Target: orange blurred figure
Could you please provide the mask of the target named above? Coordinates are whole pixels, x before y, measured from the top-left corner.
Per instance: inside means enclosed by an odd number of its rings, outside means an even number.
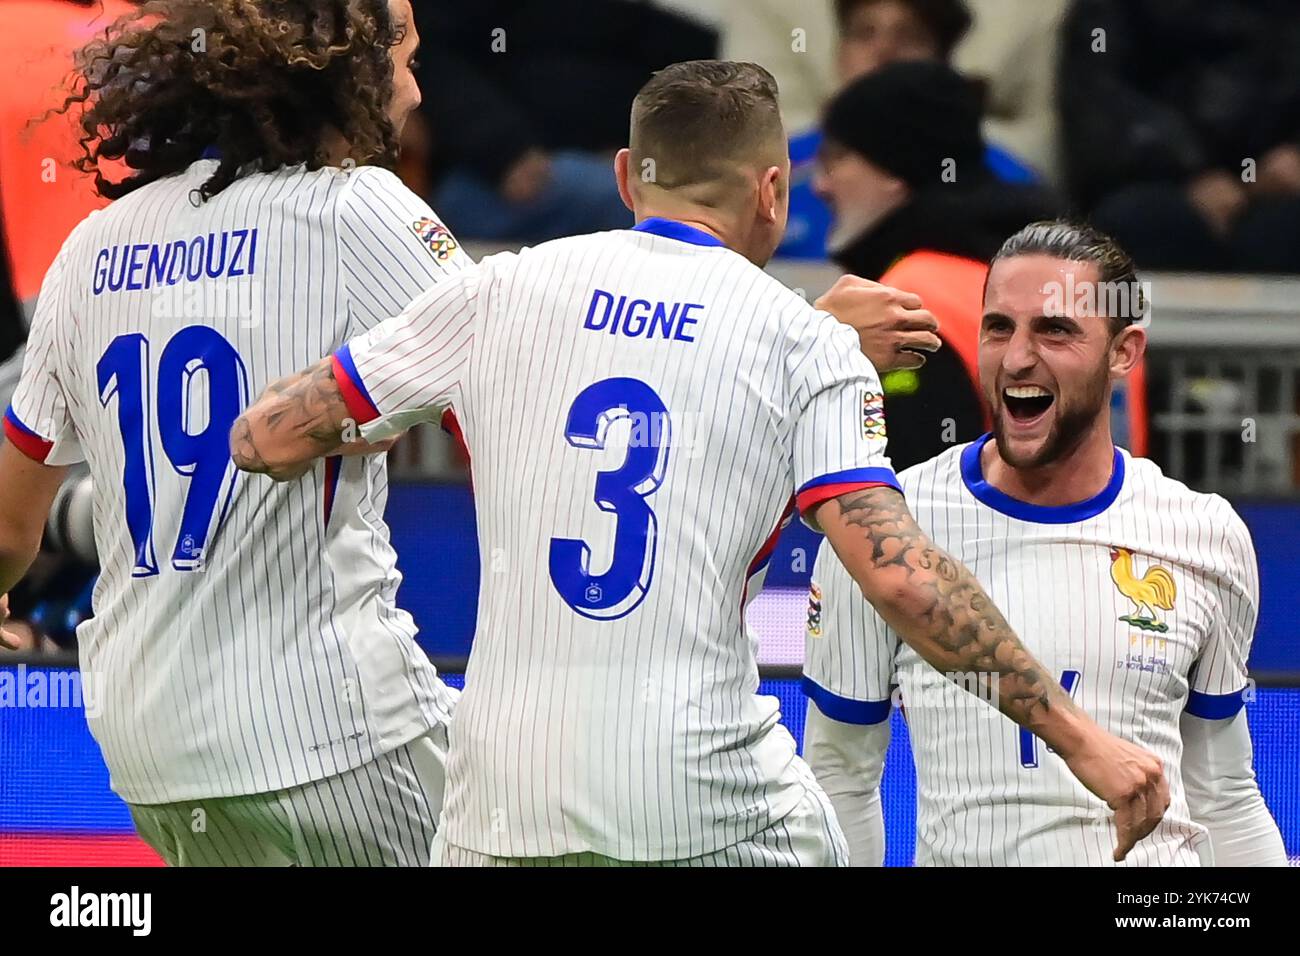
[[[0,6],[0,62],[6,65],[5,81],[0,87],[0,196],[15,290],[21,300],[30,300],[36,297],[46,271],[70,232],[89,212],[107,204],[95,192],[93,178],[75,170],[70,163],[80,155],[79,134],[74,118],[58,114],[42,122],[30,123],[64,103],[75,51],[135,6],[125,0],[82,3],[71,0],[6,0]]]

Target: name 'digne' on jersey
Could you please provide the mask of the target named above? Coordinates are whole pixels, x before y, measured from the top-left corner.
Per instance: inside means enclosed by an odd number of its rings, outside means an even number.
[[[610,334],[621,334],[628,337],[662,338],[688,342],[696,341],[688,328],[696,325],[700,319],[691,316],[692,310],[703,310],[703,304],[668,303],[660,301],[654,302],[639,298],[631,299],[625,295],[616,297],[611,293],[597,288],[593,292],[583,329],[597,331],[608,329]]]
[[[258,228],[245,228],[196,236],[189,240],[180,239],[167,243],[147,243],[127,244],[100,249],[95,258],[92,287],[93,294],[97,296],[104,292],[145,291],[164,284],[172,287],[183,280],[193,282],[206,278],[232,278],[256,275]]]

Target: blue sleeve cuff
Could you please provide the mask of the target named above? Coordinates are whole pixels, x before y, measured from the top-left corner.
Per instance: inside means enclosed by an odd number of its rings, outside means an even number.
[[[800,495],[818,488],[830,485],[852,484],[873,485],[887,485],[901,491],[901,486],[894,471],[887,467],[867,467],[847,470],[823,475],[808,481],[797,490],[796,494]]]
[[[872,467],[848,470],[821,476],[805,483],[796,491],[796,506],[800,516],[807,516],[809,512],[824,502],[845,494],[870,487],[887,486],[903,492],[893,469],[882,467]]]
[[[1191,690],[1184,710],[1193,716],[1208,720],[1222,720],[1232,717],[1238,713],[1244,705],[1245,687],[1241,691],[1220,695],[1213,695]]]
[[[807,697],[815,703],[820,711],[828,717],[843,723],[866,725],[878,724],[888,719],[892,708],[892,701],[888,699],[877,701],[857,701],[837,695],[822,687],[805,675],[801,683],[802,688]]]

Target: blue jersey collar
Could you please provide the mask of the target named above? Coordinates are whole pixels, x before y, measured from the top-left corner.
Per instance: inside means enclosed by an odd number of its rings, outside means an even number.
[[[1101,514],[1116,500],[1123,486],[1125,474],[1124,458],[1119,449],[1115,447],[1112,472],[1109,482],[1097,495],[1083,501],[1059,506],[1038,505],[1018,500],[996,488],[985,479],[982,471],[981,456],[983,448],[992,437],[991,432],[970,444],[961,454],[961,474],[964,483],[975,498],[996,511],[1023,521],[1047,524],[1063,524],[1083,521]]]
[[[685,223],[659,217],[650,217],[637,224],[633,230],[702,246],[723,247],[724,243],[721,239]]]

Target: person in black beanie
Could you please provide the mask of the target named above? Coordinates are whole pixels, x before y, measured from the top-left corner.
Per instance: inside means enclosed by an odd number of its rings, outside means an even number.
[[[978,96],[966,80],[946,65],[934,62],[905,62],[890,65],[855,82],[828,104],[824,119],[825,138],[813,187],[832,208],[834,220],[828,246],[834,260],[849,272],[877,279],[894,260],[919,248],[989,260],[1004,238],[1029,222],[1058,215],[1060,202],[1044,187],[1005,184],[992,176],[985,163]]]
[[[943,345],[920,369],[888,373],[882,377],[888,433],[888,453],[896,468],[905,468],[935,456],[957,442],[971,441],[983,432],[985,420],[978,391],[973,342],[978,333],[983,275],[1004,238],[1033,220],[1052,217],[1058,210],[1053,196],[1041,187],[1010,185],[997,180],[986,168],[977,95],[964,79],[944,64],[932,62],[893,63],[856,81],[828,104],[814,190],[831,206],[834,218],[828,244],[832,258],[846,271],[915,294],[940,321]]]

